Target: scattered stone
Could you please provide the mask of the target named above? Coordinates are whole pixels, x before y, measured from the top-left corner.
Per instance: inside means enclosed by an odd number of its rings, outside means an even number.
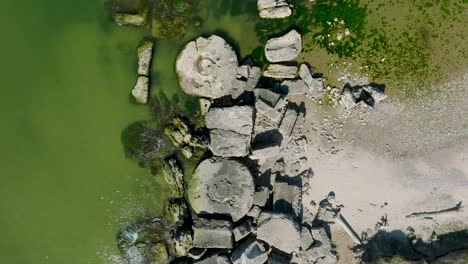
[[[292,217],[288,215],[275,213],[266,212],[262,212],[258,220],[257,239],[264,241],[270,245],[286,253],[291,253],[300,247],[301,244],[299,227]]]
[[[273,199],[273,209],[275,212],[282,213],[294,216],[295,218],[299,220],[301,219],[302,203],[302,195],[301,190],[298,186],[292,185],[287,184],[289,183],[281,182],[275,182],[274,186]]]
[[[338,261],[337,260],[336,256],[331,253],[329,253],[323,258],[320,259],[315,263],[320,264],[334,264]]]
[[[240,244],[232,254],[231,256],[231,260],[233,264],[261,264],[265,263],[268,259],[268,254],[263,246],[257,241],[253,239],[249,239]]]
[[[138,60],[138,74],[140,75],[149,76],[151,60],[152,60],[153,46],[154,46],[153,41],[146,39],[144,39],[137,48]]]
[[[383,90],[375,86],[371,85],[361,87],[373,98],[374,102],[374,103],[378,103],[387,98],[387,95],[385,95]]]
[[[279,64],[269,64],[267,68],[263,73],[263,76],[278,79],[294,79],[297,75],[297,66],[290,66]]]
[[[176,63],[176,72],[178,76],[180,86],[186,94],[209,98],[219,98],[230,94],[233,87],[234,80],[236,79],[238,65],[237,56],[232,48],[225,40],[218,36],[213,35],[208,38],[199,37],[195,40],[188,43],[178,56]]]
[[[285,0],[258,0],[257,3],[257,7],[259,11],[259,16],[263,18],[273,19],[280,18],[284,18],[289,16],[293,13],[287,1]]]
[[[192,227],[194,232],[193,235],[193,246],[197,248],[233,248],[232,233],[232,222],[229,221],[217,220],[200,218],[195,221]]]
[[[132,96],[133,96],[137,103],[144,104],[146,104],[148,101],[149,80],[147,76],[139,76],[135,85],[131,92]]]
[[[299,75],[302,80],[309,86],[310,86],[313,80],[312,73],[313,73],[312,70],[307,64],[304,63],[300,65],[299,70]]]
[[[298,79],[294,80],[286,80],[281,83],[281,88],[287,91],[289,95],[303,95],[308,93],[309,92],[309,88],[305,82],[301,79]]]
[[[306,64],[301,64],[299,70],[299,75],[301,79],[305,82],[308,87],[308,96],[312,97],[313,99],[317,99],[322,98],[325,92],[324,85],[324,79],[322,78],[313,78],[312,73],[313,69],[309,68],[310,67]]]
[[[234,238],[237,243],[239,241],[248,235],[252,232],[252,221],[251,219],[247,219],[240,225],[236,227],[233,231]]]
[[[268,40],[265,46],[265,55],[269,62],[275,62],[290,61],[295,59],[299,54],[302,50],[302,39],[300,34],[296,30],[292,30],[284,35],[280,37],[274,38]]]
[[[231,216],[232,220],[236,222],[248,213],[253,204],[254,188],[254,184],[252,176],[249,170],[239,162],[234,160],[221,159],[216,161],[210,159],[204,161],[199,164],[188,184],[189,187],[187,192],[190,203],[194,211],[198,214],[221,214]]]
[[[266,204],[267,200],[268,200],[270,195],[270,191],[268,187],[261,186],[255,193],[254,196],[253,204],[258,206],[260,207],[264,207]]]
[[[345,88],[341,96],[340,103],[346,110],[349,110],[355,107],[356,105],[356,99],[350,90]]]
[[[221,255],[216,254],[216,255],[211,256],[200,261],[195,262],[195,264],[231,264],[231,262],[229,258],[227,256]]]

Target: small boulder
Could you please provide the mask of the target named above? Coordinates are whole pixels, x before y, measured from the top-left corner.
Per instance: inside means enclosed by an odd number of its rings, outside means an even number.
[[[213,34],[208,38],[199,37],[195,40],[188,43],[177,57],[176,66],[176,72],[178,76],[180,86],[185,93],[201,97],[212,98],[219,98],[230,94],[237,75],[238,63],[237,57],[232,47],[222,38]]]
[[[194,225],[192,227],[193,231],[193,246],[197,248],[219,248],[217,249],[226,248],[228,249],[233,247],[232,234],[232,222],[228,221],[199,218],[194,221]]]
[[[296,219],[300,220],[302,208],[302,196],[301,189],[297,186],[293,185],[283,182],[275,182],[274,186],[273,197],[273,209],[275,212],[282,213],[294,216]]]
[[[305,82],[301,79],[297,79],[295,80],[286,80],[281,83],[281,88],[287,91],[288,93],[288,95],[304,95],[308,93],[309,92],[309,88]]]
[[[298,70],[297,66],[290,66],[279,64],[269,64],[267,68],[263,73],[263,76],[278,79],[294,79],[297,75],[297,70]]]
[[[268,187],[261,186],[255,193],[254,196],[253,204],[258,206],[263,207],[265,206],[270,195],[270,191]]]
[[[257,239],[264,241],[270,245],[286,253],[291,253],[299,248],[301,244],[300,236],[300,232],[298,224],[293,220],[292,216],[283,214],[266,212],[262,212],[258,220]]]
[[[131,92],[132,96],[133,96],[137,103],[144,104],[146,104],[148,101],[149,80],[147,76],[139,76],[135,85]]]
[[[234,238],[237,243],[239,241],[248,235],[252,232],[252,220],[250,219],[248,219],[243,222],[243,223],[236,227],[233,231]]]
[[[302,49],[302,39],[300,34],[296,30],[292,30],[284,35],[280,37],[274,38],[268,40],[265,46],[265,55],[269,62],[276,62],[289,61],[293,60],[298,56]]]
[[[214,155],[222,157],[242,157],[247,155],[251,149],[250,145],[251,137],[250,135],[243,135],[229,130],[215,129],[210,131],[210,136],[211,140],[210,149]]]
[[[195,264],[231,264],[231,262],[229,258],[227,256],[221,255],[216,254],[216,255],[211,256],[199,261],[195,262]]]
[[[265,263],[268,259],[268,254],[263,246],[257,241],[253,239],[248,239],[239,245],[236,249],[231,256],[231,260],[233,264],[261,264]]]
[[[230,216],[235,223],[248,213],[253,204],[254,188],[254,183],[253,178],[249,170],[242,164],[235,160],[222,159],[216,160],[209,159],[201,162],[196,169],[188,183],[188,196],[192,209],[198,214],[220,214]]]
[[[174,249],[176,256],[187,256],[189,255],[189,251],[193,248],[193,238],[192,233],[190,229],[178,229],[174,237]]]
[[[290,16],[292,13],[292,11],[288,4],[287,0],[258,0],[257,3],[257,7],[259,12],[259,16],[262,18],[273,19],[284,18]]]

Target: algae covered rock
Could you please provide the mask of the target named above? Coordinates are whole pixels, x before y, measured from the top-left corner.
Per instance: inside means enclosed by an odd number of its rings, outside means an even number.
[[[192,125],[186,119],[181,116],[175,116],[171,121],[169,125],[164,129],[164,132],[175,146],[181,149],[182,153],[187,158],[191,158],[195,149],[203,149],[208,147],[209,143],[208,139],[201,133],[195,133],[192,128]]]
[[[146,76],[139,76],[135,85],[131,92],[132,95],[137,103],[146,104],[148,101],[149,81],[149,78]]]
[[[152,23],[152,36],[164,39],[179,39],[184,36],[192,18],[192,14],[196,4],[196,0],[154,0]]]
[[[191,206],[196,213],[200,215],[214,215],[218,214],[230,216],[233,221],[237,221],[248,213],[253,204],[254,188],[253,178],[250,172],[244,165],[237,161],[224,159],[220,160],[214,160],[208,159],[200,163],[188,183],[188,196]]]
[[[174,158],[164,160],[162,168],[164,177],[167,184],[168,184],[171,195],[176,198],[182,198],[184,195],[184,181],[183,176],[184,178],[183,172],[181,168],[178,164],[176,159]]]
[[[133,158],[144,162],[153,160],[159,157],[159,151],[163,148],[164,144],[162,132],[161,130],[157,128],[156,124],[152,122],[137,122],[132,124],[125,129],[122,134],[122,142],[124,146],[126,155],[131,158]]]
[[[185,93],[201,97],[212,98],[219,98],[230,94],[237,76],[238,60],[233,48],[222,38],[213,34],[208,38],[200,37],[193,41],[187,43],[178,56],[176,63],[176,72],[178,76],[180,86]]]

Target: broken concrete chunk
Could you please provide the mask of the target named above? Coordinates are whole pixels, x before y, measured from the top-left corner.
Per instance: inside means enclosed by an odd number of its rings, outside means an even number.
[[[229,258],[226,256],[217,254],[212,256],[211,256],[199,261],[195,262],[195,264],[231,264],[231,262]]]
[[[254,91],[254,92],[256,99],[257,100],[261,99],[271,107],[274,107],[278,101],[281,95],[272,91],[268,89],[260,88],[256,88]]]
[[[217,108],[211,108],[205,117],[206,125],[207,129],[220,129],[232,131],[244,135],[251,135],[253,127],[254,111],[251,106],[233,106],[235,107]]]
[[[150,70],[150,66],[152,58],[153,48],[153,41],[146,39],[144,39],[137,48],[138,60],[138,74],[141,75],[149,76]]]
[[[275,182],[274,186],[273,197],[273,209],[275,212],[282,213],[294,216],[296,219],[300,220],[302,213],[301,214],[302,208],[302,195],[300,187],[283,182]]]
[[[188,183],[188,188],[187,192],[190,204],[195,213],[205,215],[220,214],[230,216],[235,223],[248,213],[252,206],[254,193],[254,183],[253,178],[249,170],[242,164],[235,160],[222,159],[216,161],[209,159],[201,162],[196,169]]]
[[[195,40],[188,43],[177,57],[176,66],[176,71],[180,86],[186,94],[209,98],[219,98],[230,94],[233,86],[233,83],[236,78],[238,65],[237,56],[232,47],[222,38],[213,34],[208,38],[199,37]]]
[[[282,134],[285,139],[289,138],[297,120],[298,116],[297,106],[294,104],[289,104],[287,107],[286,111],[281,121],[279,128],[280,133]]]
[[[215,156],[226,157],[241,157],[246,156],[250,152],[251,136],[249,135],[238,134],[238,133],[232,131],[219,129],[215,129],[210,131],[211,142],[209,147]]]
[[[255,222],[257,220],[262,210],[261,209],[259,206],[255,206],[255,204],[248,213],[247,216],[252,218]]]
[[[286,106],[287,100],[285,96],[279,96],[277,101],[275,105],[273,106],[266,102],[260,97],[256,102],[256,112],[255,125],[254,129],[256,135],[273,129],[277,129],[280,123],[283,113],[284,107]],[[274,99],[269,101],[274,102]]]
[[[257,7],[259,12],[259,16],[262,18],[272,19],[283,18],[290,16],[292,13],[292,11],[287,1],[285,0],[258,0],[257,3]]]
[[[304,95],[308,93],[309,92],[309,88],[305,82],[301,79],[298,79],[294,80],[286,80],[281,83],[281,87],[288,92],[289,95]]]
[[[299,75],[302,80],[309,86],[310,86],[313,80],[312,74],[311,70],[307,64],[304,63],[300,65],[299,70]]]
[[[302,49],[302,39],[300,34],[296,30],[292,30],[285,35],[275,38],[269,39],[265,46],[265,55],[269,62],[276,62],[289,61],[293,60],[298,56]]]
[[[144,10],[146,11],[139,13],[135,14],[129,13],[122,13],[120,12],[114,13],[113,17],[116,24],[120,26],[141,26],[145,25],[147,21],[148,11]]]
[[[192,227],[194,232],[193,235],[193,246],[197,248],[233,248],[232,233],[232,222],[228,221],[199,218],[194,223]]]
[[[297,66],[290,66],[279,64],[269,64],[267,68],[263,73],[263,76],[278,79],[294,79],[297,75]]]
[[[136,102],[142,104],[146,104],[148,101],[149,80],[147,76],[139,76],[135,85],[131,92],[132,96],[135,98]]]
[[[299,227],[297,223],[293,220],[292,216],[282,214],[267,212],[262,212],[258,220],[257,239],[264,241],[270,245],[286,253],[291,253],[299,248],[301,244]]]
[[[323,258],[318,259],[316,263],[319,264],[333,264],[337,263],[337,259],[336,256],[331,253],[329,253]]]
[[[268,259],[268,254],[263,246],[257,241],[253,239],[248,239],[239,245],[239,247],[233,252],[231,256],[231,260],[233,264],[261,264],[265,263]]]
[[[265,206],[268,199],[269,199],[270,191],[268,187],[261,186],[255,193],[254,196],[253,204],[258,206],[263,207]]]
[[[312,228],[311,232],[313,237],[315,241],[311,249],[316,251],[321,255],[326,256],[331,250],[331,245],[330,240],[324,228]]]
[[[314,242],[314,240],[310,231],[307,227],[303,226],[302,225],[301,236],[301,248],[302,250],[306,250],[310,248]]]
[[[248,219],[245,221],[240,225],[236,227],[233,231],[234,238],[237,243],[239,241],[248,235],[252,232],[252,220],[250,219]]]

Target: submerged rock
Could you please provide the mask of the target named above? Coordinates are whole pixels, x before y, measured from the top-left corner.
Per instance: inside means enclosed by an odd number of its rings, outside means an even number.
[[[185,93],[192,95],[209,98],[219,98],[230,94],[237,75],[238,62],[236,54],[232,48],[225,40],[218,36],[213,35],[208,38],[199,37],[195,40],[188,43],[178,56],[176,63],[176,72],[178,76],[180,86]]]
[[[145,7],[143,10],[138,13],[127,13],[117,12],[113,14],[114,21],[120,26],[143,26],[147,23],[149,11],[149,8]]]
[[[190,158],[193,154],[194,148],[202,149],[207,148],[209,143],[207,139],[204,135],[199,133],[195,133],[191,128],[191,124],[184,118],[180,116],[175,116],[171,121],[171,123],[164,129],[164,133],[169,137],[174,146],[179,147],[186,158]]]
[[[196,0],[157,0],[159,1],[154,1],[151,26],[153,36],[162,39],[179,39],[184,36],[190,24],[196,4]]]
[[[238,161],[224,159],[215,161],[210,159],[200,163],[188,184],[188,196],[191,206],[196,213],[200,215],[207,215],[220,214],[230,216],[233,221],[237,221],[247,214],[253,204],[254,186],[253,178],[249,170]]]
[[[145,104],[148,102],[149,79],[147,76],[146,76],[139,76],[135,85],[131,92],[132,95],[138,103]]]
[[[290,66],[279,64],[269,64],[267,68],[263,73],[263,76],[278,79],[294,79],[297,75],[297,70],[298,70],[296,66]]]
[[[170,192],[173,197],[178,198],[182,198],[184,195],[184,181],[183,177],[184,177],[181,167],[178,164],[176,159],[172,158],[164,161],[163,164],[162,169],[165,180],[169,187]]]
[[[301,246],[300,234],[299,225],[295,222],[291,216],[283,214],[266,212],[262,212],[258,220],[257,238],[282,251],[289,254],[296,250]]]
[[[284,35],[280,37],[269,39],[265,47],[265,55],[269,62],[275,62],[290,61],[295,59],[299,54],[302,50],[302,39],[300,34],[296,30],[292,30]]]
[[[201,248],[233,248],[232,231],[232,222],[228,221],[218,220],[199,218],[194,223],[193,227],[194,232],[193,239],[193,243],[194,247]]]
[[[153,47],[154,46],[153,41],[146,39],[144,39],[137,48],[138,60],[138,74],[140,75],[149,76],[150,68],[150,64],[152,59]]]
[[[288,4],[287,0],[258,0],[257,3],[257,7],[259,11],[259,16],[263,18],[267,18],[271,19],[278,18],[284,18],[290,16],[292,13],[292,11]]]

